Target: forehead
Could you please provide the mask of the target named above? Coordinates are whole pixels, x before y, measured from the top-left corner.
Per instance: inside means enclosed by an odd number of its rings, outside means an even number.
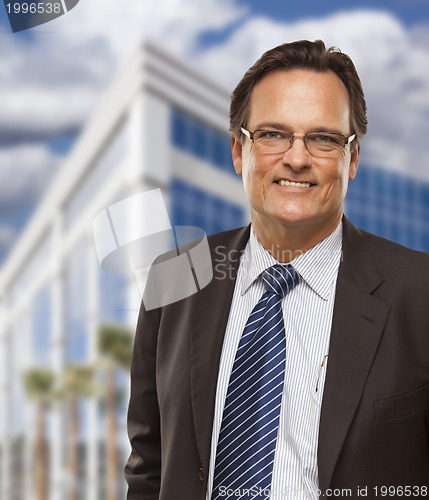
[[[349,128],[349,121],[350,109],[348,92],[340,78],[330,70],[322,73],[304,69],[274,71],[268,74],[257,83],[251,93],[248,123],[250,128],[266,123],[276,123],[294,127],[309,128],[326,126],[339,128],[344,131]]]

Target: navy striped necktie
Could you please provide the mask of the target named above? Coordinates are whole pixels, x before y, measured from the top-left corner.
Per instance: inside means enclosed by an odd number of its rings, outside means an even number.
[[[251,499],[268,499],[267,491],[271,489],[271,481],[284,381],[286,341],[281,299],[300,281],[300,276],[292,266],[278,264],[264,271],[262,275],[265,286],[265,292],[251,313],[244,329],[237,351],[229,382],[217,448],[212,495],[212,500],[218,500],[230,498]]]

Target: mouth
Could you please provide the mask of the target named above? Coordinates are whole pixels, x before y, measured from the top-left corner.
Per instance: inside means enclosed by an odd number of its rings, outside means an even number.
[[[309,182],[300,182],[292,181],[285,179],[280,179],[274,182],[281,186],[286,186],[304,188],[309,188],[315,185]]]

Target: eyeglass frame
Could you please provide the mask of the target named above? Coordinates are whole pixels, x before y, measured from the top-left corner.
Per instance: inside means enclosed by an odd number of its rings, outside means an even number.
[[[326,132],[320,131],[320,132],[316,131],[314,132],[310,132],[304,135],[302,134],[293,134],[290,132],[286,132],[291,135],[291,139],[289,142],[289,148],[282,152],[274,153],[272,154],[284,154],[292,148],[295,138],[303,139],[304,144],[306,149],[308,153],[315,157],[308,149],[307,142],[307,136],[314,134],[319,134],[321,135],[326,134],[330,134],[334,135],[341,136],[345,139],[345,143],[342,149],[343,149],[348,145],[356,138],[356,134],[352,134],[348,137],[343,134],[339,133]],[[240,128],[242,133],[252,141],[252,144],[254,144],[254,134],[259,131],[266,132],[283,132],[280,130],[257,129],[252,132],[246,129],[242,126]]]

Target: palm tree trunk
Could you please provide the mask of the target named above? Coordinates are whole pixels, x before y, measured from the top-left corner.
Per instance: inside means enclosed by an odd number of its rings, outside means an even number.
[[[79,424],[79,416],[78,399],[75,395],[70,398],[69,429],[68,463],[69,481],[70,479],[68,494],[68,500],[78,500],[79,497],[78,492],[78,465],[79,461],[78,452]]]
[[[45,432],[45,407],[43,402],[39,402],[37,406],[36,429],[35,442],[35,446],[34,450],[35,454],[35,472],[36,494],[36,500],[47,500],[47,446]]]
[[[117,428],[116,409],[115,386],[115,375],[114,368],[111,367],[106,370],[106,408],[107,430],[107,441],[106,445],[107,449],[106,482],[106,500],[117,500],[117,486],[118,482],[117,463]]]

